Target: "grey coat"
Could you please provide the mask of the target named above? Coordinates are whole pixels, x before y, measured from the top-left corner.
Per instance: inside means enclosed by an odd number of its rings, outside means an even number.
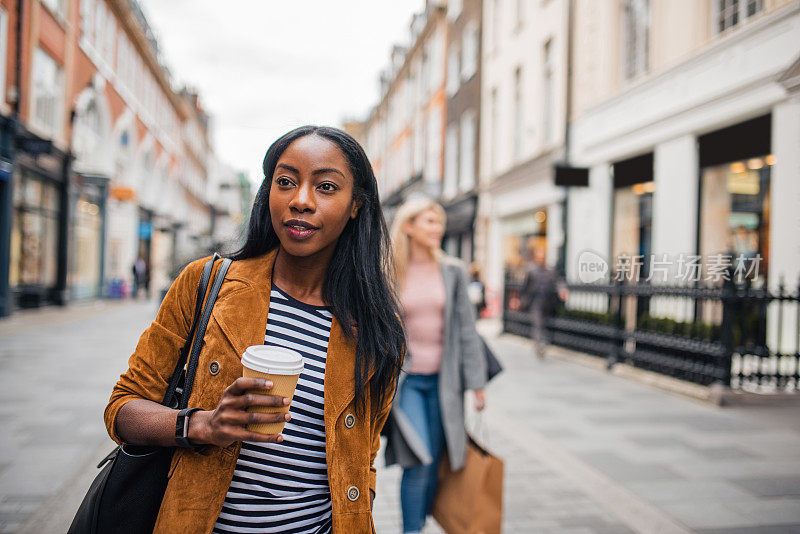
[[[468,277],[462,262],[455,258],[443,257],[440,263],[445,292],[443,347],[441,367],[439,373],[439,398],[447,452],[452,470],[460,469],[465,461],[467,439],[464,418],[464,390],[482,389],[486,382],[486,363],[481,343],[475,327],[475,309],[467,294]],[[421,464],[429,464],[432,460],[430,453],[405,414],[399,407],[399,401],[402,382],[406,375],[405,371],[401,376],[393,406],[384,431],[388,438],[385,454],[386,465],[398,464],[405,468]]]

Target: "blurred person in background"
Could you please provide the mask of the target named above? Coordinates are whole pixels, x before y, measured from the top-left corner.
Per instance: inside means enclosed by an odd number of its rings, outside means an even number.
[[[545,264],[545,249],[537,245],[532,252],[532,261],[526,269],[524,281],[520,296],[520,307],[529,313],[531,325],[531,334],[534,344],[535,354],[540,359],[544,358],[546,349],[549,344],[549,337],[546,327],[546,320],[554,311],[557,298],[564,302],[568,296],[568,291],[565,284],[559,277],[555,270]]]
[[[405,339],[389,272],[390,243],[378,196],[377,183],[365,152],[351,136],[335,128],[304,126],[289,132],[270,145],[263,163],[264,179],[253,204],[245,245],[230,257],[234,260],[221,287],[203,343],[187,410],[180,412],[160,404],[192,323],[198,285],[206,258],[186,266],[168,292],[154,321],[141,337],[125,371],[114,388],[104,416],[108,432],[117,443],[175,447],[169,479],[154,528],[156,533],[241,533],[248,532],[338,534],[374,532],[371,510],[377,476],[373,463],[401,369]],[[241,356],[247,346],[264,344],[299,351],[305,363],[292,399],[251,392],[274,387],[270,380],[243,377]],[[261,434],[247,430],[246,425],[286,421],[282,434]],[[288,406],[289,413],[250,413],[249,406]],[[186,421],[187,435],[177,436],[178,415]]]
[[[432,200],[422,198],[409,201],[398,210],[391,231],[396,277],[407,342],[407,354],[391,415],[386,452],[386,465],[397,463],[403,467],[400,494],[404,533],[419,533],[431,509],[437,487],[439,462],[446,451],[452,470],[461,469],[465,462],[467,439],[464,419],[463,390],[474,390],[475,409],[482,410],[485,405],[486,364],[481,343],[475,327],[475,307],[469,298],[469,278],[461,261],[445,255],[440,247],[446,222],[443,208]]]
[[[470,266],[470,271],[471,279],[468,286],[468,292],[470,300],[475,307],[476,313],[476,317],[479,318],[486,306],[485,293],[485,287],[480,278],[480,269],[477,263],[472,263]]]
[[[133,297],[138,299],[140,290],[144,290],[145,298],[149,298],[149,286],[150,274],[148,265],[141,252],[132,266],[133,282]]]

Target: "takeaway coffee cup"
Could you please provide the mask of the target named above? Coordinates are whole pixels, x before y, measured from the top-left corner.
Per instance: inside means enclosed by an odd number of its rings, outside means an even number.
[[[275,395],[292,399],[299,376],[303,369],[303,358],[298,352],[280,347],[261,345],[247,347],[242,357],[243,376],[248,377],[264,378],[273,382],[274,387],[268,390],[251,390],[252,393]],[[246,427],[251,431],[266,434],[278,434],[282,432],[284,425],[284,421],[260,424],[251,424]],[[248,412],[270,413],[285,413],[289,412],[289,406],[274,407],[270,406],[252,406],[248,408]]]

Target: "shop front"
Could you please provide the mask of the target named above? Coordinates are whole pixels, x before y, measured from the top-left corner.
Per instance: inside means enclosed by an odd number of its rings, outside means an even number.
[[[622,270],[620,274],[625,276],[630,283],[646,280],[651,271],[653,220],[653,196],[655,192],[653,152],[640,156],[613,163],[613,181],[614,187],[612,216],[613,217],[611,272]]]
[[[501,219],[502,231],[503,263],[506,282],[521,283],[524,279],[527,268],[533,260],[533,251],[537,249],[548,251],[547,229],[548,223],[548,206],[540,206],[516,215]],[[512,291],[508,296],[507,306],[512,310],[518,309],[520,295]]]
[[[471,195],[457,201],[444,206],[447,221],[444,238],[444,249],[449,255],[460,258],[469,265],[474,259],[474,227],[477,203],[477,195]]]
[[[71,229],[70,234],[70,255],[68,281],[71,299],[76,300],[103,296],[104,282],[105,232],[106,204],[109,178],[103,176],[84,174],[76,174],[74,178],[72,205],[70,212]]]
[[[771,117],[767,115],[699,137],[700,168],[699,253],[702,259],[704,276],[708,276],[709,269],[718,261],[730,262],[739,275],[758,285],[766,283],[770,256],[770,195],[771,175],[775,160],[771,148]]]
[[[68,231],[66,187],[65,179],[68,157],[53,147],[48,153],[27,152],[18,148],[13,176],[13,209],[10,244],[9,285],[13,306],[22,308],[37,307],[48,303],[65,304],[67,299],[67,241]]]

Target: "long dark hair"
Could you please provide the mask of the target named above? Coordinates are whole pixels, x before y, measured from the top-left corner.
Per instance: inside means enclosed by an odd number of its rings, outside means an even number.
[[[356,408],[363,413],[365,401],[364,393],[370,370],[374,370],[370,388],[373,415],[386,403],[399,374],[406,343],[394,287],[389,276],[392,267],[390,240],[379,200],[376,179],[367,156],[356,140],[344,131],[332,127],[302,126],[287,133],[274,142],[268,149],[263,162],[264,179],[256,195],[249,223],[246,240],[242,248],[230,257],[236,261],[261,255],[277,247],[280,243],[272,224],[269,208],[269,197],[273,173],[281,155],[294,140],[309,135],[317,135],[335,143],[345,156],[354,179],[354,200],[360,203],[357,217],[349,220],[340,236],[323,285],[323,298],[349,338],[356,338],[355,385]]]

